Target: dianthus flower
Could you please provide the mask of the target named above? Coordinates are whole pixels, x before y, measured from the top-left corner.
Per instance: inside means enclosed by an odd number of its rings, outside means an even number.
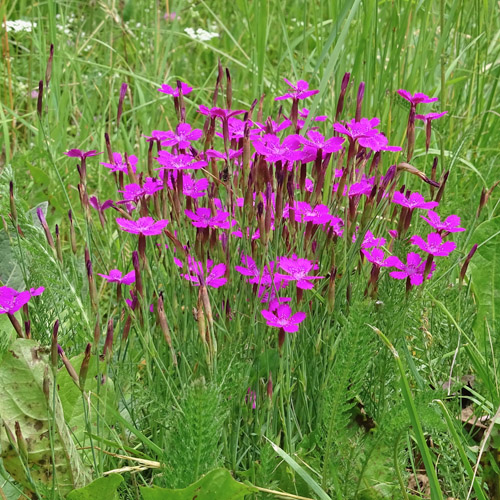
[[[228,119],[239,114],[243,114],[247,111],[243,110],[229,110],[217,107],[208,108],[208,107],[204,105],[200,105],[198,111],[200,113],[209,117],[214,118]]]
[[[420,193],[416,192],[411,193],[408,197],[398,191],[396,191],[393,196],[392,202],[413,210],[417,208],[422,209],[431,209],[436,207],[440,204],[434,201],[426,202],[424,198]]]
[[[177,86],[173,89],[170,85],[164,84],[162,84],[158,91],[172,96],[175,97],[179,97],[179,89]],[[185,83],[184,82],[180,82],[180,94],[185,95],[189,94],[193,89]]]
[[[190,142],[198,140],[203,136],[203,131],[200,129],[192,129],[190,124],[186,123],[180,123],[177,127],[176,131],[169,131],[165,132],[164,137],[162,141],[162,146],[170,146],[168,147],[176,146],[180,149],[186,149],[190,147]]]
[[[194,159],[191,155],[181,154],[176,155],[164,150],[160,150],[156,159],[156,161],[162,166],[155,170],[171,170],[175,171],[180,170],[197,169],[204,168],[208,164],[204,161],[194,161]]]
[[[296,281],[297,288],[302,289],[312,289],[314,285],[311,281],[323,278],[323,276],[310,276],[308,273],[313,270],[318,268],[316,264],[308,259],[299,258],[294,254],[292,258],[282,257],[279,260],[279,268],[288,274],[276,273],[276,277],[277,277],[283,280],[287,283],[291,281]]]
[[[135,221],[122,218],[117,218],[116,221],[120,226],[122,230],[134,234],[141,234],[145,236],[155,235],[159,235],[167,225],[168,225],[169,221],[165,219],[160,220],[155,222],[152,217],[143,217]]]
[[[402,263],[398,257],[394,256],[388,257],[385,262],[387,266],[396,267],[400,271],[393,271],[388,274],[395,279],[404,279],[409,278],[411,285],[417,286],[423,283],[423,277],[425,266],[425,261],[418,253],[410,252],[407,256],[407,264]],[[432,263],[432,266],[426,278],[430,279],[435,268],[435,263]]]
[[[101,162],[99,163],[109,169],[113,172],[122,172],[126,174],[128,173],[128,169],[127,164],[125,160],[120,153],[113,153],[113,163]],[[129,155],[128,160],[132,171],[136,174],[136,166],[138,162],[137,156],[133,155]]]
[[[447,217],[443,222],[440,217],[435,211],[429,210],[426,218],[425,216],[421,216],[424,220],[439,232],[445,232],[449,233],[460,232],[465,231],[465,228],[460,227],[461,220],[459,216],[455,215],[451,215]]]
[[[266,320],[267,325],[272,327],[281,328],[286,332],[290,333],[297,332],[299,328],[299,324],[306,318],[306,314],[300,311],[292,315],[292,311],[290,306],[286,304],[283,304],[277,307],[275,314],[267,310],[262,310],[261,313]]]
[[[193,198],[198,198],[202,197],[206,194],[206,190],[209,184],[208,179],[204,178],[198,180],[194,179],[188,174],[183,174],[183,195]],[[168,187],[172,190],[174,188],[171,180],[169,176],[167,183]]]
[[[339,137],[334,137],[327,139],[320,133],[314,130],[311,130],[307,132],[308,139],[301,136],[300,140],[304,145],[304,157],[302,160],[304,163],[316,160],[318,150],[321,149],[323,153],[333,153],[341,150],[345,138]]]
[[[314,224],[324,224],[330,221],[332,217],[329,212],[328,206],[322,204],[318,204],[313,209],[310,204],[304,201],[299,201],[295,203],[295,220],[298,222],[311,222]]]
[[[303,80],[299,80],[295,85],[285,78],[282,79],[291,87],[291,91],[281,96],[276,97],[275,100],[279,100],[292,99],[301,100],[316,94],[319,93],[319,90],[309,90],[309,83]]]
[[[199,286],[203,283],[207,286],[218,288],[224,285],[227,281],[227,279],[223,277],[226,272],[226,266],[224,263],[213,265],[213,261],[207,258],[207,276],[204,277],[203,264],[204,263],[192,260],[189,266],[190,274],[181,274],[181,277],[191,282],[195,286]]]
[[[385,258],[385,254],[383,250],[375,247],[370,251],[364,249],[360,250],[367,260],[369,262],[379,267],[387,267],[393,264]]]
[[[429,103],[433,102],[438,101],[437,97],[432,98],[422,93],[417,92],[413,95],[406,90],[402,89],[397,91],[399,95],[408,101],[415,106],[421,103]]]
[[[301,145],[301,136],[294,134],[285,137],[282,143],[277,136],[270,134],[265,134],[262,139],[256,140],[253,141],[253,145],[258,154],[262,154],[269,163],[280,161],[285,162],[289,161],[293,162],[303,158],[304,154],[300,149]]]
[[[208,208],[199,207],[195,213],[187,209],[185,211],[186,216],[192,220],[192,225],[199,228],[213,227],[217,227],[222,229],[226,229],[230,227],[230,222],[227,220],[229,216],[229,212],[217,211],[216,215],[212,216],[212,211]]]
[[[28,303],[31,297],[40,295],[44,291],[44,287],[34,288],[20,292],[12,288],[5,286],[0,286],[0,314],[13,314],[22,308],[26,304]]]
[[[380,121],[377,117],[371,119],[363,118],[359,121],[353,120],[344,124],[338,123],[334,123],[333,127],[336,132],[346,135],[353,141],[358,140],[361,138],[372,137],[381,133],[375,128],[379,125]]]
[[[416,114],[415,118],[421,120],[425,121],[425,122],[437,119],[442,117],[448,113],[448,111],[443,111],[445,112],[438,113],[432,112],[424,115],[422,114]]]
[[[63,154],[69,157],[79,158],[82,159],[102,154],[102,152],[97,152],[96,150],[92,150],[88,151],[85,152],[79,149],[70,149],[70,150],[64,153]]]
[[[456,243],[449,241],[444,243],[440,233],[430,233],[427,237],[427,243],[420,235],[413,235],[410,240],[412,244],[417,246],[423,251],[433,256],[448,256],[456,247]]]
[[[135,282],[135,270],[132,271],[122,276],[122,271],[115,269],[111,269],[108,275],[104,274],[98,273],[97,274],[105,279],[109,282],[117,283],[126,285],[130,285]]]

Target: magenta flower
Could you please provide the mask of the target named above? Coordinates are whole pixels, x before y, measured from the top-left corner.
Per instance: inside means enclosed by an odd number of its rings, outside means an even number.
[[[442,222],[440,217],[435,211],[429,210],[426,218],[425,216],[421,216],[423,219],[439,232],[445,232],[449,233],[460,232],[465,231],[465,228],[460,227],[461,220],[459,216],[455,215],[451,215]]]
[[[117,283],[126,285],[130,285],[135,282],[135,269],[125,275],[122,276],[122,272],[117,269],[111,269],[108,275],[97,273],[97,274],[105,279],[109,282]]]
[[[32,296],[37,296],[44,292],[44,287],[34,288],[20,292],[12,288],[5,286],[0,286],[0,314],[13,314],[22,308],[26,304],[27,304]]]
[[[113,163],[101,162],[99,163],[109,169],[113,172],[122,172],[126,174],[128,173],[127,163],[120,153],[113,153]],[[136,173],[136,166],[138,162],[137,156],[133,155],[129,155],[128,160],[131,168],[134,173]]]
[[[367,260],[369,262],[379,267],[387,267],[392,265],[390,260],[389,262],[387,258],[386,260],[384,251],[380,249],[375,247],[370,251],[364,249],[360,250]]]
[[[190,142],[198,140],[203,136],[203,131],[200,129],[192,129],[190,124],[186,123],[180,123],[177,127],[175,132],[171,131],[165,132],[164,138],[162,141],[162,146],[178,146],[179,149],[186,149],[190,147]]]
[[[154,130],[151,132],[151,136],[142,135],[145,137],[147,142],[157,141],[161,141],[165,139],[166,137],[167,131]]]
[[[247,124],[252,125],[252,122],[249,120],[245,121],[234,117],[229,117],[227,121],[227,126],[230,140],[238,140],[243,138],[245,133],[245,129]],[[250,128],[249,133],[250,138],[253,138],[259,135],[259,130]],[[225,136],[220,132],[216,132],[217,136],[222,138]],[[222,129],[224,124],[220,123]]]
[[[262,124],[258,122],[254,122],[258,130],[265,133],[273,134],[275,135],[291,126],[292,124],[291,120],[285,119],[282,123],[278,123],[273,120],[267,121],[266,123]]]
[[[298,325],[306,318],[306,314],[303,312],[298,312],[291,316],[292,311],[289,305],[285,304],[281,304],[277,309],[275,314],[267,310],[262,310],[261,313],[266,320],[267,325],[272,327],[281,328],[286,332],[290,333],[297,332],[299,327]]]
[[[425,121],[425,122],[433,120],[440,118],[448,113],[448,111],[444,111],[444,112],[438,113],[434,113],[432,112],[424,115],[418,114],[414,117],[417,119]]]
[[[208,107],[200,104],[198,112],[209,117],[214,118],[228,119],[234,116],[245,113],[245,110],[228,110],[217,107],[208,108]]]
[[[391,151],[393,152],[402,150],[402,148],[398,146],[392,146],[388,145],[388,139],[382,133],[378,133],[370,136],[363,137],[359,137],[358,142],[362,147],[369,148],[375,152],[384,151]]]
[[[422,93],[417,92],[413,95],[409,92],[403,89],[397,91],[399,95],[408,101],[415,106],[421,103],[429,103],[433,102],[438,101],[437,97],[432,98]]]
[[[174,97],[179,97],[179,89],[178,87],[172,88],[170,85],[164,84],[157,90],[160,92],[170,95]],[[193,89],[185,83],[184,82],[180,82],[180,92],[182,95],[186,95],[190,93]]]
[[[305,108],[304,108],[298,112],[299,116],[305,120],[306,120],[310,113],[309,109]],[[327,120],[329,118],[325,115],[320,115],[313,118],[312,117],[312,121],[317,122],[315,121],[323,122]]]
[[[224,276],[226,272],[226,266],[224,263],[213,265],[213,261],[207,258],[207,272],[208,274],[205,278],[203,268],[203,263],[197,261],[191,260],[189,266],[191,274],[181,274],[181,277],[191,282],[195,286],[199,286],[204,283],[207,286],[218,288],[224,285],[228,281]]]
[[[255,262],[251,257],[246,255],[242,255],[241,260],[242,266],[237,265],[233,267],[235,270],[244,276],[259,279],[260,275],[260,271]]]
[[[417,246],[423,251],[431,255],[436,256],[448,256],[456,247],[456,243],[449,241],[444,243],[440,233],[432,233],[427,236],[427,243],[420,235],[413,235],[410,240],[412,244]]]
[[[64,153],[63,154],[69,157],[84,159],[85,158],[94,156],[102,154],[102,152],[97,152],[96,150],[92,150],[88,151],[85,152],[79,149],[70,149],[70,150]]]
[[[120,226],[122,230],[134,234],[141,234],[145,236],[156,235],[161,234],[162,230],[168,225],[169,221],[165,219],[161,220],[155,222],[152,217],[143,217],[135,221],[122,218],[117,218],[116,221]]]
[[[192,220],[192,225],[199,228],[213,227],[217,227],[223,229],[228,229],[230,226],[230,222],[227,220],[229,216],[229,212],[217,211],[216,215],[212,217],[212,213],[209,208],[205,208],[199,207],[195,213],[187,209],[185,211],[186,216]]]
[[[380,121],[377,117],[371,119],[363,118],[358,122],[354,119],[344,125],[340,123],[334,123],[333,127],[336,132],[346,135],[353,141],[357,140],[361,138],[371,137],[375,135],[380,135],[380,132],[375,128],[379,125]]]
[[[204,178],[197,180],[193,178],[187,174],[183,174],[183,195],[193,198],[198,198],[203,197],[206,193],[209,184],[208,179]],[[169,188],[171,185],[169,183]]]
[[[375,237],[372,232],[368,230],[365,235],[363,243],[361,245],[361,249],[369,249],[375,247],[380,247],[385,245],[386,243],[386,239],[382,237],[378,238]],[[353,236],[353,241],[355,241],[356,237],[355,233]]]
[[[285,78],[283,80],[291,87],[291,91],[281,96],[276,97],[275,100],[279,100],[292,99],[301,100],[316,94],[319,93],[319,90],[309,90],[309,83],[303,80],[299,80],[295,85]]]
[[[101,204],[96,196],[90,196],[89,201],[90,205],[96,210],[101,213],[105,210],[113,207],[113,200],[107,200],[105,201]]]
[[[224,152],[220,152],[214,149],[208,149],[205,153],[206,157],[209,158],[215,158],[223,160],[227,160],[227,156]],[[243,154],[243,148],[242,148],[238,150],[229,149],[229,158],[230,160],[235,159],[239,157]]]
[[[157,178],[151,177],[147,177],[143,184],[142,188],[143,188],[145,194],[151,196],[158,191],[162,189],[163,189],[163,184],[161,180]]]
[[[302,258],[298,258],[294,253],[291,258],[285,257],[280,257],[278,267],[288,274],[276,273],[276,277],[277,277],[283,280],[287,283],[291,281],[297,281],[296,286],[300,289],[312,289],[314,285],[311,281],[323,278],[323,276],[311,276],[307,273],[317,268],[314,262]]]
[[[403,264],[399,258],[395,256],[388,257],[385,262],[386,266],[395,267],[400,271],[393,271],[388,274],[395,279],[405,279],[409,278],[411,285],[417,286],[423,283],[423,277],[425,266],[425,261],[418,253],[410,252],[407,256],[407,263]],[[435,268],[435,264],[433,261],[430,271],[426,279],[430,279]]]
[[[349,187],[349,191],[348,196],[351,197],[363,195],[369,196],[371,192],[374,184],[374,179],[362,179],[360,182],[354,183]],[[346,195],[346,186],[343,194]],[[338,190],[338,185],[337,188]]]
[[[246,404],[251,403],[252,407],[252,409],[256,409],[256,392],[254,391],[249,387],[247,390],[247,394],[245,397],[245,402]]]
[[[311,222],[314,224],[324,224],[330,221],[332,217],[329,212],[328,206],[322,204],[318,204],[313,209],[310,204],[304,201],[298,201],[295,205],[295,220],[298,222]]]
[[[308,140],[300,135],[300,139],[304,146],[304,157],[302,160],[304,163],[316,160],[318,150],[321,149],[323,153],[333,153],[341,150],[345,138],[337,137],[333,137],[329,139],[325,139],[323,135],[316,131],[312,130],[307,132]]]
[[[161,166],[155,170],[173,170],[175,171],[180,170],[197,169],[204,168],[208,164],[204,161],[194,161],[194,159],[191,155],[181,154],[177,155],[164,150],[160,150],[158,154],[157,161]]]
[[[264,156],[269,163],[280,161],[285,162],[289,161],[293,162],[303,158],[304,154],[300,149],[301,145],[301,136],[294,134],[284,137],[283,144],[277,136],[271,134],[267,134],[260,140],[254,140],[253,145],[258,154],[260,154]]]
[[[144,191],[143,187],[136,183],[131,183],[126,185],[125,185],[123,190],[119,190],[120,193],[122,193],[124,201],[132,201],[136,202],[140,198],[145,195],[145,191]]]
[[[440,203],[433,201],[429,202],[425,202],[424,197],[420,193],[416,192],[411,193],[408,198],[403,194],[400,191],[395,192],[393,197],[392,202],[413,210],[417,208],[422,209],[431,209],[437,207]]]

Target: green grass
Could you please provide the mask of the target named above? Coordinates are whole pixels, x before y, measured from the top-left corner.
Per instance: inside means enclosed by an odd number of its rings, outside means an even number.
[[[362,116],[379,117],[390,144],[404,146],[409,105],[395,92],[401,88],[439,97],[439,103],[426,109],[449,111],[446,117],[434,122],[430,153],[425,153],[425,130],[417,121],[417,142],[412,164],[429,176],[434,157],[438,158],[437,179],[450,172],[439,215],[459,214],[467,231],[456,235],[457,251],[427,284],[406,297],[403,284],[382,275],[377,303],[363,298],[368,273],[357,270],[358,245],[339,247],[336,264],[346,270],[337,280],[334,314],[326,310],[327,279],[300,304],[310,314],[298,334],[289,336],[279,357],[276,337],[261,319],[259,303],[247,303],[251,287],[232,276],[226,293],[209,292],[215,320],[204,317],[214,345],[201,342],[193,311],[201,309],[197,289],[176,278],[178,268],[147,241],[151,270],[144,269],[147,305],[165,293],[165,309],[179,363],[174,366],[168,344],[148,311],[131,315],[132,327],[128,340],[121,339],[128,315],[114,298],[114,289],[97,278],[101,337],[105,337],[106,321],[114,319],[114,354],[105,371],[115,384],[116,406],[108,411],[99,397],[93,402],[98,426],[81,444],[84,459],[94,465],[94,477],[131,464],[101,451],[160,461],[163,469],[125,475],[122,498],[138,498],[139,486],[184,487],[219,465],[260,487],[316,498],[424,498],[425,492],[409,491],[411,475],[427,471],[433,498],[466,498],[472,484],[477,497],[487,497],[499,465],[490,461],[498,445],[492,439],[474,481],[471,472],[479,458],[477,437],[460,424],[462,383],[443,389],[450,376],[474,375],[473,397],[477,415],[494,414],[500,402],[496,380],[500,355],[494,339],[489,353],[478,351],[471,331],[476,310],[469,280],[458,287],[458,271],[473,242],[471,235],[480,222],[499,215],[498,194],[494,191],[480,218],[475,218],[481,191],[497,181],[500,150],[500,20],[497,1],[438,0],[268,1],[177,1],[70,2],[13,0],[0,4],[0,18],[36,22],[32,32],[2,32],[4,63],[0,70],[0,146],[0,212],[9,227],[8,181],[13,179],[20,222],[27,238],[21,242],[10,227],[10,244],[31,285],[50,283],[37,308],[29,306],[34,337],[49,346],[53,321],[61,319],[60,342],[69,356],[80,354],[93,339],[96,316],[89,300],[82,248],[88,244],[95,273],[106,273],[110,268],[129,269],[137,238],[117,232],[110,213],[103,229],[95,216],[88,221],[80,207],[76,162],[62,154],[70,148],[106,150],[104,134],[109,133],[113,151],[138,155],[144,172],[148,146],[142,137],[154,130],[171,130],[178,124],[170,97],[156,92],[159,85],[183,80],[196,89],[185,98],[188,123],[203,129],[204,117],[195,111],[199,104],[211,105],[219,62],[231,72],[233,109],[246,109],[264,93],[263,115],[277,117],[280,103],[273,98],[286,90],[282,78],[306,80],[321,92],[307,103],[313,113],[331,117],[320,129],[330,137],[342,76],[352,73],[342,117],[354,117],[358,84],[366,82]],[[60,226],[65,264],[61,265],[26,214],[29,209],[48,200],[48,226]],[[97,193],[101,201],[116,197],[116,185],[95,157],[87,160],[89,194]],[[277,235],[265,250],[258,250],[261,262],[285,253]],[[207,42],[192,40],[183,29],[202,28],[220,35]],[[74,213],[78,244],[77,255],[71,253],[67,211]],[[407,172],[398,180],[429,197],[429,189]],[[178,227],[180,241],[195,247],[196,236],[191,228]],[[37,116],[37,99],[30,95],[44,79],[43,111]],[[120,86],[128,83],[121,122],[116,124]],[[44,77],[51,42],[55,49],[49,88]],[[405,161],[404,154],[382,156],[382,173],[395,161]],[[369,325],[384,333],[384,342],[399,352],[396,367],[393,352],[376,337]],[[257,410],[244,402],[248,387],[256,392]],[[323,254],[321,274],[330,272],[330,254]],[[227,320],[221,299],[230,300],[233,319]],[[385,221],[373,220],[370,230],[386,230]],[[225,256],[218,247],[210,257],[221,263]],[[424,230],[424,223],[413,216],[414,231]],[[230,244],[233,265],[241,248]],[[271,399],[267,395],[270,371],[274,387]],[[250,254],[250,243],[242,241],[241,249]],[[10,331],[6,321],[0,329]]]

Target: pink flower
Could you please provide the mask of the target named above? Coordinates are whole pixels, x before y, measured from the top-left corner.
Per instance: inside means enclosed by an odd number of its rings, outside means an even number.
[[[128,285],[130,285],[135,282],[135,270],[132,271],[122,276],[122,272],[117,269],[111,269],[108,275],[97,273],[97,274],[105,279],[109,282],[118,283]]]
[[[323,135],[316,131],[312,130],[307,132],[308,139],[301,136],[300,140],[304,145],[304,157],[302,161],[307,162],[314,161],[317,156],[317,152],[320,148],[323,153],[333,153],[341,150],[345,138],[337,137],[333,137],[329,139],[325,139]]]
[[[447,114],[449,112],[447,111],[443,111],[445,112],[437,113],[432,113],[432,112],[424,115],[418,114],[414,117],[417,119],[425,121],[429,121],[437,119]]]
[[[306,259],[299,258],[293,253],[292,258],[284,257],[280,257],[278,267],[289,274],[276,273],[276,277],[283,279],[287,283],[291,281],[297,281],[296,288],[303,289],[312,289],[314,285],[313,285],[312,281],[318,279],[323,278],[323,276],[311,276],[307,273],[317,268],[317,265],[313,262]]]
[[[365,235],[363,243],[361,245],[361,249],[368,249],[370,248],[384,246],[386,243],[386,239],[382,237],[378,238],[375,237],[372,232],[368,230]],[[357,238],[353,235],[353,242]]]
[[[163,188],[163,184],[161,180],[157,178],[147,177],[145,181],[142,186],[145,194],[151,196],[156,192],[162,189]]]
[[[360,138],[370,137],[381,133],[375,128],[379,125],[380,121],[377,117],[371,119],[363,118],[359,121],[357,121],[354,119],[349,122],[344,124],[338,123],[334,123],[333,127],[336,132],[346,135],[352,140],[354,141]]]
[[[465,231],[465,228],[460,227],[461,220],[459,216],[455,215],[451,215],[442,222],[439,215],[435,211],[429,210],[426,217],[424,216],[420,216],[428,223],[439,232],[449,232],[447,233],[460,232]]]
[[[387,267],[392,264],[388,263],[388,259],[385,259],[385,255],[384,251],[380,249],[375,247],[370,251],[363,249],[361,251],[368,261],[373,264],[379,267]]]
[[[109,168],[113,173],[118,171],[123,173],[128,174],[128,170],[127,165],[125,160],[120,153],[113,153],[113,163],[101,162],[99,163],[107,168]],[[138,162],[137,156],[133,155],[129,155],[128,160],[132,171],[136,174],[136,166]]]
[[[225,153],[212,149],[208,149],[205,153],[206,157],[209,158],[215,158],[223,160],[227,160],[227,156]],[[243,154],[243,148],[242,148],[238,150],[229,149],[229,158],[230,160],[235,159],[239,157]]]
[[[100,212],[102,212],[107,209],[113,207],[113,200],[107,200],[105,201],[101,204],[96,196],[90,196],[89,201],[90,205],[96,210]]]
[[[194,179],[188,174],[183,174],[183,195],[193,198],[198,198],[202,197],[206,194],[206,190],[209,184],[208,179],[204,178],[198,180]],[[173,188],[170,178],[168,184],[170,189],[174,189]]]
[[[190,147],[191,141],[195,141],[200,139],[204,132],[200,129],[192,129],[190,124],[186,123],[180,123],[177,127],[175,132],[171,131],[165,132],[163,141],[162,142],[162,146],[175,146],[177,145],[179,149],[186,149]]]
[[[199,207],[195,213],[187,209],[185,211],[186,216],[192,220],[192,225],[196,227],[202,228],[211,227],[217,227],[223,229],[228,229],[230,226],[230,222],[227,220],[229,216],[229,212],[217,211],[216,215],[212,217],[212,213],[209,208],[205,208]]]
[[[162,166],[156,170],[164,170],[164,169],[177,171],[178,170],[198,169],[203,168],[208,164],[204,161],[194,161],[194,158],[190,155],[182,154],[176,155],[164,150],[158,152],[157,162]]]
[[[329,212],[328,206],[322,204],[318,204],[313,209],[310,204],[304,201],[297,201],[295,209],[295,220],[298,222],[311,222],[314,224],[324,224],[330,221],[332,217]]]
[[[247,390],[247,394],[245,397],[245,403],[251,403],[252,407],[252,409],[256,409],[256,392],[254,391],[249,387]]]
[[[3,285],[0,289],[0,314],[13,314],[22,308],[26,304],[27,304],[32,296],[37,296],[44,292],[44,287],[34,288],[20,292],[12,288]]]
[[[258,122],[253,122],[261,132],[267,133],[275,135],[291,126],[292,122],[286,118],[282,123],[278,123],[273,120],[267,121],[266,123],[262,124]]]
[[[284,137],[283,144],[277,136],[271,134],[267,134],[260,140],[254,140],[253,145],[258,154],[260,154],[264,156],[269,163],[280,161],[285,162],[290,161],[292,162],[303,158],[304,154],[300,149],[301,145],[301,136],[294,134]]]
[[[198,112],[209,117],[214,118],[228,119],[234,116],[245,113],[245,110],[228,110],[217,107],[208,108],[208,107],[200,104]]]
[[[392,202],[413,210],[417,208],[424,209],[431,209],[437,207],[440,203],[433,201],[429,202],[425,202],[424,197],[420,193],[416,192],[411,193],[408,198],[405,195],[398,191],[396,191],[393,197]]]
[[[162,230],[168,225],[169,221],[165,219],[159,220],[156,223],[152,217],[143,217],[135,221],[122,218],[117,218],[116,221],[120,226],[122,230],[134,234],[141,234],[145,236],[156,235],[161,234]]]
[[[282,79],[291,87],[291,92],[286,93],[282,96],[276,97],[275,100],[279,100],[292,99],[301,100],[316,94],[319,93],[319,90],[309,90],[309,83],[303,80],[299,80],[295,85],[285,78]]]
[[[164,84],[157,90],[160,92],[170,95],[174,97],[179,97],[179,89],[178,87],[172,88],[170,85]],[[184,82],[180,82],[180,92],[182,95],[186,95],[190,93],[193,89],[185,83]]]
[[[299,115],[299,116],[305,120],[309,115],[310,111],[308,110],[310,109],[304,108],[298,111]],[[312,121],[320,121],[322,122],[327,120],[329,118],[325,115],[320,115],[313,118],[312,117]]]
[[[136,202],[140,198],[145,195],[145,191],[144,191],[143,187],[136,183],[131,183],[126,185],[125,185],[123,190],[119,190],[118,192],[122,193],[124,201],[132,201]]]
[[[227,281],[227,279],[223,277],[226,272],[226,267],[224,263],[213,265],[213,261],[207,258],[207,272],[208,274],[205,278],[203,268],[203,263],[197,261],[191,260],[189,264],[189,269],[191,274],[180,274],[183,278],[191,282],[195,286],[199,286],[203,283],[207,286],[218,288],[224,285]]]
[[[383,151],[400,151],[403,149],[398,146],[392,146],[388,145],[388,139],[382,133],[378,133],[370,136],[363,137],[359,137],[358,142],[362,147],[369,148],[376,152]]]
[[[423,283],[423,275],[425,267],[425,261],[418,253],[410,252],[407,256],[407,264],[403,264],[398,257],[394,256],[388,257],[385,262],[386,266],[395,267],[401,271],[394,271],[389,273],[390,276],[396,279],[404,279],[409,278],[411,285],[417,286]],[[433,261],[431,271],[427,276],[429,280],[435,268],[435,264]]]
[[[437,97],[432,98],[422,93],[417,92],[413,95],[409,92],[403,89],[397,91],[399,95],[408,101],[415,106],[421,103],[429,103],[433,102],[438,101]]]
[[[64,153],[63,154],[69,157],[73,157],[82,159],[102,154],[104,153],[100,152],[99,153],[95,150],[91,150],[85,152],[79,149],[70,149],[70,150]]]
[[[260,276],[260,271],[255,262],[251,257],[246,255],[242,255],[241,260],[243,266],[234,266],[235,270],[244,276],[252,277],[258,279]]]
[[[274,314],[267,310],[262,310],[261,313],[266,320],[267,325],[272,327],[281,328],[286,332],[290,333],[297,332],[299,327],[298,325],[306,318],[306,314],[303,312],[298,312],[291,316],[292,310],[287,304],[283,304],[277,307],[276,314]]]
[[[440,233],[432,233],[427,236],[427,243],[420,235],[413,235],[410,240],[412,244],[417,246],[423,251],[434,256],[448,256],[456,247],[456,243],[449,241],[444,243]]]

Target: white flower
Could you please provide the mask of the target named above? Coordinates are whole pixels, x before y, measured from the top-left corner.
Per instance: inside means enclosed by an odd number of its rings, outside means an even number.
[[[219,37],[219,34],[214,32],[209,32],[203,29],[199,28],[196,31],[192,28],[185,28],[184,30],[187,35],[194,40],[201,41],[210,41],[212,38]]]
[[[21,20],[16,20],[12,21],[6,21],[5,26],[6,26],[6,30],[7,32],[12,31],[17,32],[22,31],[31,32],[33,27],[34,27],[38,26],[36,22],[32,22]]]

